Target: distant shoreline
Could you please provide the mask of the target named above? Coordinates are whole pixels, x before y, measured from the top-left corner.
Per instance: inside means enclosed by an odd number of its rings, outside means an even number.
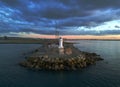
[[[58,40],[54,39],[46,39],[32,38],[21,38],[11,37],[6,38],[8,39],[0,38],[0,44],[44,44],[46,42],[52,41],[51,40],[56,42]],[[117,39],[112,40],[114,39],[66,39],[63,41],[74,41],[79,40],[77,41],[81,40],[88,41],[88,40],[93,41],[120,41],[119,39],[115,40]]]

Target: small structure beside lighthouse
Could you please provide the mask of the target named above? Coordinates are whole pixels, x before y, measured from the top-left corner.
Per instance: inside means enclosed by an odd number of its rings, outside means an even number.
[[[59,44],[58,49],[59,47],[59,54],[61,54],[59,55],[64,54],[64,49],[63,42],[63,38],[61,36],[59,39]]]

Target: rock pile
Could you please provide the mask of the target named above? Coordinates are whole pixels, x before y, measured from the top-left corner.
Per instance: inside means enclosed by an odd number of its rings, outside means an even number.
[[[84,68],[88,66],[89,65],[94,64],[97,62],[95,61],[102,60],[104,59],[100,58],[100,56],[95,53],[80,52],[82,53],[77,56],[72,57],[60,58],[62,57],[55,58],[51,58],[47,55],[45,55],[37,57],[28,57],[26,60],[26,61],[20,63],[21,66],[27,67],[32,69],[41,70],[53,70],[57,71],[62,70],[76,70]]]

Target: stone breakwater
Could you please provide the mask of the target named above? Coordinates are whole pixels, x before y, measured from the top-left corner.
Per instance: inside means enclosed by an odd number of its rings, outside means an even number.
[[[26,60],[20,63],[21,66],[37,70],[53,70],[57,71],[64,70],[78,70],[84,68],[88,66],[96,63],[96,61],[103,60],[100,56],[100,55],[95,54],[97,53],[80,52],[80,54],[75,56],[72,56],[68,55],[70,56],[56,57],[52,58],[48,55],[44,55],[38,56],[34,57],[36,56],[26,58]]]
[[[64,43],[64,52],[61,56],[59,53],[59,50],[57,45],[52,43],[50,44],[43,44],[43,46],[35,50],[30,53],[32,55],[27,56],[26,60],[22,62],[20,62],[20,65],[27,68],[38,70],[53,70],[57,71],[64,70],[78,70],[84,68],[88,66],[96,63],[96,61],[103,60],[100,56],[95,53],[90,53],[81,51],[74,47],[73,44],[69,43]]]

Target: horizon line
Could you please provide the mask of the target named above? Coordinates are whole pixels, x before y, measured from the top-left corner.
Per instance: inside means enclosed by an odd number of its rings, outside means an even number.
[[[116,40],[120,39],[120,35],[58,35],[60,36],[52,35],[38,34],[24,34],[22,35],[17,36],[13,36],[5,35],[5,36],[10,37],[15,37],[28,38],[39,38],[43,39],[41,38],[46,39],[55,39],[57,37],[61,37],[65,39],[83,39],[81,40],[87,39],[91,39],[89,40],[96,39],[101,39],[99,40],[104,39],[102,40],[107,39],[111,39]],[[3,36],[1,36],[1,37],[5,37]]]

